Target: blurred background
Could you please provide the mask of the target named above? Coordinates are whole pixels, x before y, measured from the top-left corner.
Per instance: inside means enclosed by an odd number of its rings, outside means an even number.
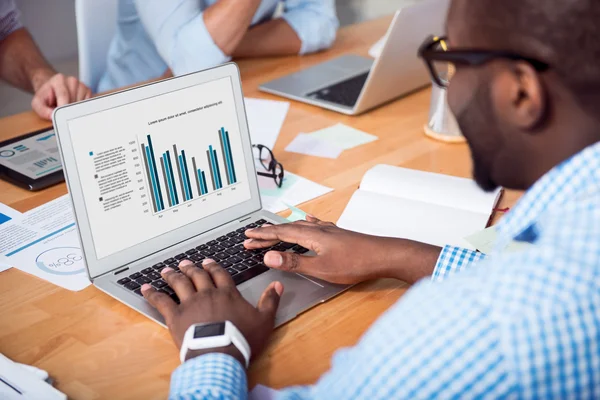
[[[74,0],[15,0],[22,13],[22,20],[33,36],[47,58],[58,71],[70,75],[78,75],[78,66],[77,43],[74,6]],[[411,3],[417,0],[336,0],[338,13],[342,26],[380,17],[393,12],[403,4]],[[31,95],[10,87],[0,82],[0,117],[16,114],[30,109]],[[101,0],[88,0],[92,1],[103,1]]]

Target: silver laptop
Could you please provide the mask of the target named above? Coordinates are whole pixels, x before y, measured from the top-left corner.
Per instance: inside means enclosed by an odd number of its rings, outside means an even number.
[[[355,55],[346,55],[279,79],[261,85],[260,89],[266,92],[307,103],[349,115],[357,115],[421,88],[430,84],[430,76],[422,62],[417,55],[419,47],[427,36],[434,34],[441,35],[444,31],[445,22],[450,0],[426,0],[414,5],[403,8],[397,11],[388,30],[380,56],[376,60]]]
[[[166,265],[176,269],[180,260],[188,259],[201,265],[203,258],[214,258],[230,273],[244,297],[255,306],[263,290],[274,280],[280,280],[286,289],[275,321],[277,325],[287,322],[303,311],[341,292],[346,288],[301,275],[271,270],[263,264],[264,251],[247,251],[243,248],[244,230],[267,223],[280,224],[287,220],[262,209],[238,68],[231,63],[219,67],[62,107],[55,111],[53,119],[89,276],[95,286],[106,293],[163,325],[163,318],[141,297],[140,284],[149,283],[178,301],[176,294],[160,277],[160,272]],[[307,249],[282,242],[273,249],[310,255]]]

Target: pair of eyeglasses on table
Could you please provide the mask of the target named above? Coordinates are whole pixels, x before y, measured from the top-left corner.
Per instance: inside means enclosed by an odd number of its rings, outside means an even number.
[[[277,161],[273,154],[272,150],[265,146],[260,144],[255,144],[257,145],[253,145],[254,156],[260,160],[262,167],[268,172],[257,171],[257,175],[264,177],[271,178],[275,181],[276,185],[280,188],[282,187],[285,172],[282,164]]]
[[[549,64],[540,60],[509,51],[470,49],[452,49],[447,37],[442,37],[430,36],[420,47],[418,55],[424,60],[434,82],[443,89],[448,87],[457,67],[462,66],[481,66],[497,59],[506,59],[514,61],[522,61],[528,63],[537,71],[541,73],[546,71],[550,68]]]

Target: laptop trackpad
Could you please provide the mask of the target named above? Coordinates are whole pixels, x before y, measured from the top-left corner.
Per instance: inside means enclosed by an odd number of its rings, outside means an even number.
[[[284,293],[279,306],[278,315],[282,316],[292,312],[298,312],[303,310],[305,304],[312,301],[315,292],[323,287],[297,274],[285,273],[280,271],[272,270],[251,280],[247,288],[243,289],[241,292],[244,298],[249,301],[252,305],[256,306],[262,294],[271,282],[278,281],[282,283],[284,287]]]

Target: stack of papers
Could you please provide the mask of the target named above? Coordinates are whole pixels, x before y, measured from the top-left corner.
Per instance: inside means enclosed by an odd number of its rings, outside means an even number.
[[[340,123],[339,124],[308,134],[301,133],[291,142],[285,150],[289,152],[325,158],[336,159],[344,150],[348,150],[377,140],[377,137]]]
[[[272,178],[259,176],[258,179],[262,205],[264,209],[273,213],[278,213],[287,210],[290,205],[295,206],[309,201],[331,192],[333,189],[326,187],[294,174],[286,171],[283,183],[281,189],[277,186]]]
[[[23,215],[21,213],[4,204],[0,203],[0,226],[4,225],[16,218],[17,219]],[[0,262],[0,272],[4,271],[11,268],[10,265]]]
[[[74,219],[71,202],[68,195],[66,195],[27,212],[18,217],[0,225],[0,262],[14,267],[20,270],[72,291],[79,291],[90,285]]]

